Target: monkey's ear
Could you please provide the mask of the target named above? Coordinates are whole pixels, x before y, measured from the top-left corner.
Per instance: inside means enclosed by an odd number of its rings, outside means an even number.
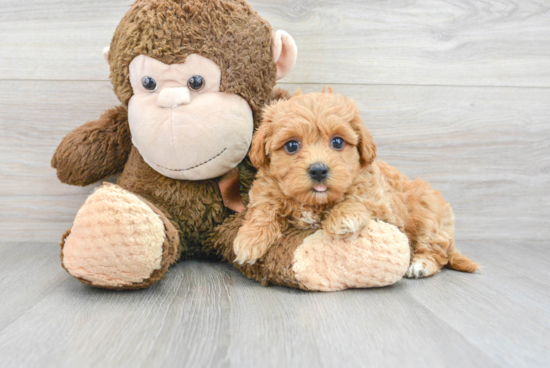
[[[284,78],[295,67],[297,56],[297,47],[294,40],[286,31],[278,30],[272,34],[271,43],[271,49],[273,60],[275,61],[277,68],[277,80]]]
[[[110,46],[106,46],[103,50],[103,56],[107,63],[109,64],[109,60]]]

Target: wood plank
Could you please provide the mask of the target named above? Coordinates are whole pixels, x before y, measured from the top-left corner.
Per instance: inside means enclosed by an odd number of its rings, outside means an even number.
[[[365,290],[353,290],[335,293],[309,293],[278,287],[264,288],[256,282],[246,279],[229,265],[203,262],[186,262],[176,265],[169,273],[166,280],[147,290],[128,292],[114,292],[90,288],[69,277],[57,287],[45,291],[46,295],[39,300],[28,300],[26,289],[0,286],[3,295],[26,310],[0,329],[0,355],[7,366],[71,367],[104,366],[133,367],[137,366],[158,367],[168,366],[295,367],[314,366],[383,367],[404,366],[495,367],[492,359],[411,297],[407,292],[413,282],[403,282],[389,288]],[[21,257],[8,260],[17,264],[9,270],[13,278],[30,278],[29,271],[24,269]],[[24,245],[30,253],[45,245],[31,243]],[[32,277],[52,278],[53,274],[31,271]],[[57,262],[51,262],[49,271],[61,269]],[[0,258],[0,269],[4,269],[5,260]]]
[[[145,291],[115,292],[92,289],[69,277],[59,265],[59,239],[94,186],[79,188],[60,184],[49,164],[52,153],[63,136],[87,120],[96,119],[103,110],[118,104],[108,81],[108,67],[100,54],[132,0],[27,0],[3,0],[0,21],[0,189],[0,366],[82,367],[251,366],[448,367],[548,367],[550,360],[549,226],[550,201],[550,8],[546,0],[401,0],[372,2],[352,0],[254,0],[251,4],[277,29],[285,29],[295,37],[300,51],[297,67],[281,86],[314,91],[332,83],[341,94],[355,97],[379,148],[379,156],[410,177],[423,177],[441,189],[456,211],[458,248],[485,267],[482,274],[469,275],[447,270],[428,280],[403,280],[392,287],[324,294],[275,287],[265,288],[243,276],[228,264],[189,261],[174,266],[165,280]]]
[[[336,92],[355,98],[368,128],[371,132],[378,147],[378,157],[398,168],[411,179],[418,177],[429,181],[442,192],[455,211],[458,239],[548,239],[550,232],[546,225],[550,212],[550,127],[547,120],[550,115],[550,89],[483,88],[400,86],[336,86]],[[300,85],[305,92],[320,91],[318,85]],[[297,86],[284,84],[292,91]]]
[[[0,243],[0,294],[2,298],[0,305],[0,331],[18,318],[52,291],[68,280],[67,274],[59,265],[59,246],[54,243]]]
[[[87,287],[65,274],[66,281],[38,303],[30,307],[27,312],[0,331],[0,355],[5,366],[78,367],[104,366],[109,367],[161,367],[169,365],[202,366],[219,366],[225,356],[216,350],[224,351],[228,341],[227,315],[228,303],[227,283],[229,275],[207,264],[195,264],[194,267],[180,267],[169,273],[170,282],[164,282],[145,291],[123,292],[114,292]],[[26,291],[19,289],[10,297],[17,298]],[[56,269],[60,267],[57,262],[51,265]]]
[[[285,29],[294,36],[300,51],[296,69],[285,81],[296,83],[452,85],[499,86],[550,86],[550,13],[547,2],[540,0],[481,1],[477,0],[404,0],[369,2],[353,0],[332,1],[328,0],[309,0],[290,2],[283,0],[259,0],[250,2],[263,17],[270,21],[275,29]],[[115,28],[132,0],[102,0],[91,2],[83,0],[51,0],[47,4],[39,0],[5,0],[0,18],[0,79],[95,80],[107,80],[109,71],[101,55],[101,49],[109,43]]]
[[[71,227],[77,212],[84,203],[87,197],[97,185],[83,189],[79,189],[80,193],[72,195],[42,196],[0,196],[0,207],[3,211],[0,215],[0,231],[2,241],[12,241],[12,239],[21,239],[21,241],[32,241],[47,242],[51,244],[58,244],[61,239],[62,234]]]
[[[60,183],[50,165],[51,157],[62,137],[78,126],[89,120],[97,119],[104,110],[117,104],[117,100],[108,82],[51,82],[29,81],[8,82],[2,81],[0,85],[9,89],[10,94],[0,94],[0,136],[3,143],[0,147],[0,157],[3,163],[0,169],[0,209],[0,231],[3,240],[46,241],[56,245],[64,231],[70,227],[77,211],[91,192],[97,185],[84,188],[71,186]]]
[[[109,76],[109,68],[102,56],[102,49],[109,44],[118,23],[127,10],[132,0],[117,1],[101,0],[91,2],[83,0],[58,0],[45,2],[38,0],[23,2],[16,0],[3,0],[0,18],[0,37],[4,46],[0,46],[0,79],[91,80],[107,80]]]
[[[454,208],[457,222],[457,239],[549,239],[550,231],[546,223],[550,215],[550,127],[547,120],[550,115],[550,89],[438,87],[412,86],[362,86],[336,85],[335,90],[347,96],[355,97],[378,147],[379,158],[386,160],[411,178],[422,177],[441,190]],[[4,164],[0,168],[0,231],[6,241],[42,241],[57,242],[64,230],[69,227],[78,209],[92,189],[72,187],[59,183],[50,164],[51,155],[63,136],[86,121],[97,118],[103,110],[118,104],[107,82],[94,82],[0,81],[0,90],[10,90],[9,94],[0,95],[0,158]],[[319,85],[301,85],[306,92],[321,90]],[[293,92],[297,85],[283,84]]]
[[[464,244],[463,249],[464,253],[481,262],[483,266],[483,273],[476,275],[462,274],[448,270],[430,279],[407,282],[407,291],[416,301],[458,332],[500,366],[546,367],[550,361],[550,285],[548,279],[548,241],[532,244],[521,242],[500,240]]]
[[[154,367],[178,364],[188,366],[278,367],[328,366],[373,367],[412,366],[437,367],[544,366],[550,360],[548,336],[550,332],[550,297],[547,280],[549,248],[546,243],[531,244],[500,241],[463,243],[464,252],[484,265],[484,273],[471,275],[447,270],[432,278],[421,280],[403,280],[392,287],[331,293],[310,293],[278,287],[265,288],[241,275],[229,265],[204,262],[183,262],[172,268],[166,280],[147,290],[130,292],[113,292],[89,288],[66,275],[58,265],[57,250],[41,243],[1,244],[0,270],[11,277],[0,283],[0,291],[8,303],[0,307],[0,355],[7,366],[32,366],[55,367],[112,365],[121,367],[141,365]]]
[[[448,329],[444,321],[438,320],[406,294],[406,282],[400,283],[390,288],[363,290],[351,290],[335,293],[306,293],[294,290],[275,288],[259,289],[246,280],[242,288],[236,291],[231,310],[232,334],[232,366],[289,366],[399,367],[404,366],[418,367],[457,366],[495,366],[493,361],[474,345],[464,344],[463,337]],[[235,279],[235,285],[243,279]]]

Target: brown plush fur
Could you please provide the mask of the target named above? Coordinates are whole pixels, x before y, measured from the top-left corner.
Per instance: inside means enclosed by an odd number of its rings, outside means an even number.
[[[218,227],[207,243],[206,247],[210,250],[217,253],[223,260],[231,263],[247,277],[262,283],[263,287],[271,285],[292,287],[307,290],[309,289],[296,279],[293,267],[294,257],[296,249],[303,243],[304,239],[314,233],[316,229],[309,229],[305,230],[296,228],[289,228],[284,231],[280,239],[274,244],[266,255],[253,264],[246,263],[240,264],[234,262],[236,257],[233,248],[233,242],[246,216],[246,212],[238,214],[235,214],[222,225]]]
[[[126,108],[133,93],[129,80],[129,64],[138,55],[150,56],[166,64],[183,63],[189,54],[195,53],[215,61],[222,69],[221,91],[236,94],[247,100],[253,110],[255,125],[259,126],[261,109],[269,101],[275,85],[276,67],[271,55],[270,44],[272,28],[244,0],[220,1],[196,0],[137,0],[118,25],[112,40],[109,61],[111,68],[111,80],[116,94],[123,105],[107,111],[99,120],[88,122],[66,136],[52,158],[52,167],[57,169],[59,179],[64,183],[84,186],[121,172],[131,151],[131,141]]]
[[[408,276],[415,277],[431,276],[445,266],[461,271],[474,272],[479,266],[459,253],[454,246],[454,228],[452,211],[439,192],[435,190],[426,182],[420,180],[410,181],[394,168],[381,161],[374,162],[376,150],[373,140],[366,128],[353,101],[331,93],[315,93],[304,95],[298,95],[287,101],[282,101],[266,109],[263,122],[253,140],[250,158],[259,171],[250,193],[251,199],[244,223],[237,236],[234,247],[239,263],[248,262],[252,264],[262,257],[274,243],[281,238],[283,232],[290,228],[312,229],[321,226],[330,235],[353,236],[362,230],[374,218],[396,225],[410,240],[412,258]],[[325,193],[314,190],[319,183],[312,180],[308,172],[311,165],[319,162],[324,164],[330,169],[327,179],[322,182],[328,189]],[[290,154],[285,151],[284,144],[292,140],[298,141],[301,147],[297,153]],[[345,147],[339,151],[331,146],[331,140],[335,137],[344,138]]]
[[[57,175],[62,182],[73,185],[86,186],[107,177],[122,172],[128,158],[132,145],[126,109],[123,105],[106,111],[98,120],[90,121],[67,135],[60,144],[52,159],[52,167],[57,169]]]
[[[113,36],[109,58],[111,69],[111,80],[116,94],[125,106],[133,93],[130,85],[128,65],[137,55],[147,55],[168,65],[185,62],[187,55],[195,53],[213,61],[221,68],[222,74],[220,90],[229,93],[239,95],[248,101],[254,111],[259,112],[268,100],[275,85],[276,67],[271,54],[270,46],[272,27],[260,17],[245,0],[220,1],[204,0],[138,0],[133,4],[120,23]]]
[[[204,244],[209,237],[217,238],[212,231],[233,212],[224,207],[218,186],[219,178],[194,182],[175,180],[162,176],[145,163],[139,152],[132,146],[127,115],[127,104],[133,93],[129,82],[129,64],[136,55],[148,55],[166,64],[183,63],[189,54],[195,53],[208,58],[217,63],[222,72],[220,91],[239,95],[247,101],[253,110],[255,125],[259,125],[262,107],[271,99],[277,100],[286,96],[286,92],[275,90],[276,66],[272,58],[270,46],[272,28],[243,0],[220,1],[200,0],[139,0],[134,3],[117,28],[111,43],[109,58],[111,69],[111,80],[116,94],[123,105],[108,111],[98,120],[87,123],[71,132],[61,143],[54,155],[52,164],[62,182],[75,185],[87,185],[123,171],[117,183],[122,187],[145,198],[163,216],[171,219],[180,235],[180,252],[183,259],[215,256],[214,252],[205,248]],[[239,167],[243,195],[246,199],[255,171],[246,159]]]

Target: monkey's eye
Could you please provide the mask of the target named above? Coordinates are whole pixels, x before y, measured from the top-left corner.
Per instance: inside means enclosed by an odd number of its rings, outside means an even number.
[[[345,145],[345,140],[340,137],[334,137],[331,141],[331,147],[335,149],[336,150],[341,150],[343,149]]]
[[[289,154],[293,154],[297,152],[300,148],[300,146],[299,142],[298,142],[294,140],[287,142],[284,147],[285,151]]]
[[[149,91],[155,91],[157,88],[157,84],[155,80],[152,78],[147,76],[142,79],[142,84],[145,89]]]
[[[193,91],[197,92],[203,89],[205,85],[205,81],[203,77],[199,75],[195,75],[188,80],[188,87]]]

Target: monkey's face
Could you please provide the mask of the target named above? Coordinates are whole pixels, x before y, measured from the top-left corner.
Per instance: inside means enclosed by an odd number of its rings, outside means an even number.
[[[118,25],[110,45],[104,49],[104,56],[111,69],[110,76],[114,91],[123,105],[128,106],[128,118],[134,145],[148,164],[158,172],[171,178],[185,180],[204,180],[224,175],[239,164],[247,155],[255,122],[258,125],[261,110],[272,94],[276,81],[287,75],[296,64],[297,46],[289,34],[281,30],[274,32],[269,24],[259,16],[245,0],[218,1],[208,0],[136,0]]]
[[[201,180],[214,178],[225,174],[235,167],[245,158],[250,147],[254,125],[252,110],[246,100],[235,94],[224,93],[220,91],[221,71],[218,65],[212,61],[196,54],[187,55],[185,63],[168,65],[145,55],[138,56],[129,64],[130,78],[133,94],[128,105],[128,114],[133,143],[147,163],[158,172],[170,178],[184,180]]]

